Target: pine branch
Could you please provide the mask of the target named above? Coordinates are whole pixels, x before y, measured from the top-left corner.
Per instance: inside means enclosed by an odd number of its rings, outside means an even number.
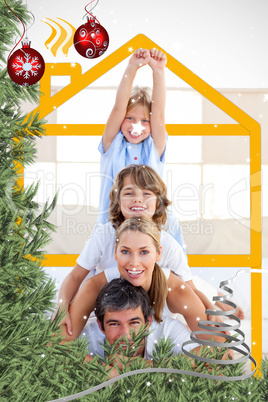
[[[261,395],[261,400],[266,401],[268,400],[268,360],[266,356],[262,361],[261,368],[262,377],[262,381],[260,381],[260,386],[259,390]]]
[[[6,5],[3,0],[1,0],[0,5],[1,24],[0,27],[0,61],[5,62],[5,54],[12,49],[9,48],[14,46],[13,41],[13,36],[17,35],[21,36],[23,29],[22,25],[19,21],[17,17],[10,11]],[[14,1],[16,0],[9,0],[8,3],[9,6],[19,17],[23,22],[25,24],[31,20],[31,16],[26,9],[24,4],[22,0]],[[14,35],[8,35],[11,31]]]

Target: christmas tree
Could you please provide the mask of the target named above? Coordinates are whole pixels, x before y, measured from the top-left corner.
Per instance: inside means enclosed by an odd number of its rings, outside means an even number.
[[[39,120],[37,115],[23,116],[20,110],[20,100],[37,101],[39,96],[38,84],[28,87],[23,87],[13,83],[8,75],[6,67],[6,57],[13,44],[14,37],[20,33],[20,22],[10,11],[3,0],[0,0],[0,56],[1,60],[0,77],[0,188],[1,195],[0,202],[0,401],[37,401],[44,402],[68,396],[99,385],[109,379],[107,367],[108,359],[100,364],[95,359],[88,363],[83,363],[87,351],[85,339],[68,345],[59,345],[61,338],[59,324],[61,317],[57,315],[53,323],[50,319],[55,291],[54,283],[45,273],[42,267],[45,246],[50,241],[50,232],[54,229],[47,219],[55,204],[55,200],[41,209],[34,199],[39,185],[35,184],[25,189],[21,184],[22,169],[33,162],[35,157],[35,138],[44,135],[43,121]],[[153,368],[163,368],[163,373],[149,372],[131,375],[120,380],[115,379],[111,386],[101,385],[101,389],[81,398],[82,401],[190,401],[215,401],[228,400],[251,401],[266,400],[268,393],[267,385],[268,381],[267,360],[263,361],[263,379],[259,380],[255,377],[236,382],[220,381],[167,372],[164,371],[170,369],[194,371],[190,360],[184,356],[170,356],[171,345],[167,342],[158,342],[153,360]],[[242,375],[244,368],[240,365],[223,367],[215,366],[208,367],[196,360],[195,372],[234,376]],[[9,5],[25,24],[29,19],[29,14],[21,0],[9,2]],[[146,368],[146,364],[143,359],[138,358],[124,362],[122,373]]]
[[[41,209],[34,200],[39,185],[34,184],[28,188],[21,187],[21,173],[24,167],[32,163],[35,156],[35,138],[44,135],[43,122],[39,120],[37,115],[23,116],[20,111],[20,101],[26,99],[31,102],[39,100],[38,86],[24,87],[13,83],[8,75],[6,67],[8,51],[12,48],[14,37],[21,34],[21,25],[18,19],[1,0],[0,7],[0,50],[1,60],[0,83],[0,147],[1,151],[0,170],[0,286],[0,400],[15,401],[47,401],[52,398],[71,393],[75,382],[75,391],[85,389],[86,377],[88,381],[88,367],[82,364],[87,351],[83,342],[68,348],[59,344],[60,338],[58,325],[59,317],[52,323],[50,319],[55,291],[54,283],[45,273],[41,266],[45,247],[50,238],[50,232],[55,228],[46,220],[55,205],[55,199],[51,205],[47,204]],[[31,16],[20,1],[13,1],[8,4],[25,25]],[[79,369],[83,374],[79,375]]]

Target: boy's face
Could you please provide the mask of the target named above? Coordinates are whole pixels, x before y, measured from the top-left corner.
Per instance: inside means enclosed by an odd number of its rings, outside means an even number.
[[[128,309],[116,311],[107,311],[104,316],[103,324],[105,329],[103,331],[98,321],[101,330],[105,335],[108,342],[112,345],[118,341],[122,337],[127,337],[131,344],[132,343],[130,334],[130,330],[135,330],[135,334],[136,334],[140,326],[145,324],[145,319],[141,307],[140,305],[137,309]],[[136,351],[135,356],[139,355],[143,355],[144,351],[144,344]],[[125,342],[121,339],[118,343],[125,349]],[[149,320],[148,327],[152,321],[152,315]]]
[[[128,219],[136,216],[141,217],[146,217],[151,219],[155,213],[156,209],[156,205],[157,197],[152,191],[145,189],[140,188],[132,182],[131,178],[129,175],[124,178],[122,188],[120,192],[120,209],[125,219]]]
[[[127,112],[125,117],[121,126],[121,130],[124,136],[127,141],[133,144],[137,144],[141,142],[146,139],[149,135],[151,130],[149,116],[149,110],[147,114],[144,105],[140,105],[136,107]]]

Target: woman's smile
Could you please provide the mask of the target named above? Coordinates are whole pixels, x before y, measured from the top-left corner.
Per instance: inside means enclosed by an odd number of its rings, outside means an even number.
[[[161,256],[161,252],[158,253],[151,237],[147,234],[135,231],[124,231],[121,235],[115,251],[115,258],[118,264],[118,269],[122,278],[127,280],[136,286],[142,286],[147,291],[150,289],[155,262],[159,261]]]
[[[138,278],[142,275],[144,271],[142,270],[136,270],[136,268],[131,269],[133,270],[126,270],[128,274],[131,278]]]

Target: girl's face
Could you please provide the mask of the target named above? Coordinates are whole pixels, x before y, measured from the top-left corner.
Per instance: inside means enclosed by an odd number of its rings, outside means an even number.
[[[150,289],[155,262],[159,261],[161,257],[161,251],[157,251],[153,240],[149,235],[136,231],[130,231],[126,230],[120,236],[115,253],[115,259],[117,260],[118,268],[121,278],[126,279],[135,286],[142,286],[147,291]]]
[[[145,109],[143,105],[138,105],[140,106],[135,107],[129,111],[127,113],[125,117],[121,126],[121,130],[126,140],[131,143],[136,144],[141,142],[149,136],[151,130],[150,126],[149,115],[149,110],[147,117],[145,114]]]
[[[140,188],[131,181],[131,176],[129,175],[124,178],[122,188],[120,194],[120,209],[125,219],[128,219],[133,217],[138,216],[146,217],[151,219],[155,213],[156,209],[156,203],[157,197],[152,191],[145,189]]]

